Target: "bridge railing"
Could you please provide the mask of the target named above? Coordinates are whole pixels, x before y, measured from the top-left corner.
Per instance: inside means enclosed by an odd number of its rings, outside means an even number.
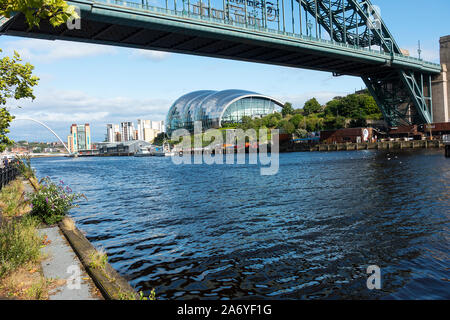
[[[392,54],[375,49],[353,45],[316,37],[310,34],[310,36],[281,30],[273,29],[267,27],[259,26],[254,24],[244,23],[230,19],[221,19],[206,15],[197,14],[189,10],[176,10],[128,1],[120,0],[95,0],[94,2],[102,3],[146,11],[161,13],[168,15],[180,17],[191,18],[220,24],[230,26],[234,26],[247,29],[267,32],[304,40],[314,41],[345,48],[356,49],[380,55],[384,57],[390,57]],[[207,7],[203,8],[207,10]]]
[[[331,40],[330,36],[325,31],[320,33],[320,37],[313,34],[310,27],[306,35],[301,32],[301,27],[297,26],[297,31],[293,25],[292,32],[286,31],[290,26],[280,28],[280,17],[281,13],[278,13],[277,20],[267,21],[267,5],[261,5],[261,17],[252,16],[246,10],[245,15],[230,12],[230,6],[237,8],[234,4],[242,4],[245,0],[209,0],[205,3],[198,0],[134,0],[98,0],[94,0],[95,3],[101,3],[114,6],[118,6],[140,11],[144,11],[190,19],[194,19],[227,26],[232,26],[249,30],[263,32],[280,35],[302,40],[323,43],[336,48],[346,48],[366,52],[387,59],[391,58],[392,54],[384,51],[378,46],[369,47],[359,46]],[[440,68],[439,64],[400,54],[394,54],[395,57],[425,65]],[[293,10],[292,14],[283,18],[283,21],[292,19],[292,24],[294,24]],[[152,4],[160,2],[163,7]],[[278,25],[277,29],[271,28]],[[253,1],[257,4],[262,2]],[[247,0],[248,4],[252,0]],[[264,17],[265,21],[261,21]],[[216,5],[219,7],[212,7]]]

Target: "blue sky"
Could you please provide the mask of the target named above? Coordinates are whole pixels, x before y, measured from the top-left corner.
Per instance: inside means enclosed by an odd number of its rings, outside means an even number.
[[[35,66],[35,73],[41,80],[35,91],[37,98],[34,102],[24,101],[19,104],[22,108],[11,107],[12,113],[18,117],[31,117],[42,121],[51,127],[65,140],[72,123],[90,123],[92,127],[92,140],[103,141],[107,123],[117,123],[121,121],[134,121],[138,118],[164,120],[167,111],[175,99],[189,91],[207,89],[218,90],[236,88],[250,90],[272,96],[283,101],[289,101],[299,108],[311,97],[316,97],[322,104],[337,95],[350,93],[363,87],[362,80],[352,77],[334,77],[329,73],[235,61],[159,52],[69,42],[40,40],[0,36],[0,46],[6,55],[16,50],[29,62]],[[372,2],[380,7],[382,16],[400,46],[410,50],[412,56],[417,56],[417,41],[421,41],[424,59],[439,63],[439,37],[450,34],[450,0],[430,0],[425,3],[420,0],[373,0]],[[35,124],[22,121],[12,123],[10,136],[15,140],[44,141],[56,141],[51,133]]]

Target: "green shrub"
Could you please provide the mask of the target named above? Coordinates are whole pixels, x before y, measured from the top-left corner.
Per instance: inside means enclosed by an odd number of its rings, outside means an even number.
[[[27,202],[24,197],[25,193],[24,188],[22,181],[18,180],[14,180],[0,190],[0,207],[3,216],[8,217],[23,215],[29,211],[29,206]]]
[[[34,262],[38,260],[40,256],[40,248],[42,240],[37,233],[37,229],[38,221],[27,216],[19,221],[16,220],[4,222],[0,228],[0,277],[2,277],[6,274],[29,262]]]
[[[35,177],[35,171],[31,166],[31,157],[29,156],[18,156],[15,158],[19,161],[17,161],[17,166],[19,170],[19,171],[26,179],[30,179]]]
[[[69,186],[65,186],[63,180],[58,184],[54,183],[47,177],[41,180],[41,185],[38,191],[31,195],[32,216],[38,217],[42,221],[48,224],[54,224],[62,220],[63,217],[67,214],[68,210],[77,206],[74,202],[82,197],[86,198],[83,194],[73,193]]]

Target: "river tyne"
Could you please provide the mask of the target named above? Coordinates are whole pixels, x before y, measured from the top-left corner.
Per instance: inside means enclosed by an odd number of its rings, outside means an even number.
[[[146,157],[39,158],[31,160],[38,177],[50,176],[56,182],[62,180],[76,192],[83,192],[88,199],[69,212],[94,246],[106,250],[111,265],[137,289],[147,293],[154,287],[158,299],[450,299],[449,249],[450,205],[450,159],[445,158],[442,150],[408,151],[360,151],[325,153],[300,153],[280,154],[279,174],[261,177],[258,165],[175,165],[170,158]],[[381,290],[369,290],[366,286],[368,265],[378,265],[381,269]]]

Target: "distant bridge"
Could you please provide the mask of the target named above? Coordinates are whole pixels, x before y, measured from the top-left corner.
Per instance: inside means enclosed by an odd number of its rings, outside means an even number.
[[[42,23],[41,27],[29,30],[23,15],[17,15],[10,19],[0,20],[0,34],[48,39],[58,39],[164,51],[254,62],[332,72],[336,75],[349,75],[361,77],[376,101],[389,125],[432,122],[432,107],[431,78],[442,70],[440,65],[405,56],[370,1],[366,0],[211,0],[201,2],[197,0],[95,0],[72,0],[67,2],[78,7],[81,14],[81,29],[70,29],[65,25],[53,29],[48,23]]]
[[[25,121],[31,121],[37,123],[50,131],[63,145],[69,154],[69,155],[72,154],[65,143],[63,141],[52,129],[42,122],[31,118],[15,118],[14,121],[20,120]]]

